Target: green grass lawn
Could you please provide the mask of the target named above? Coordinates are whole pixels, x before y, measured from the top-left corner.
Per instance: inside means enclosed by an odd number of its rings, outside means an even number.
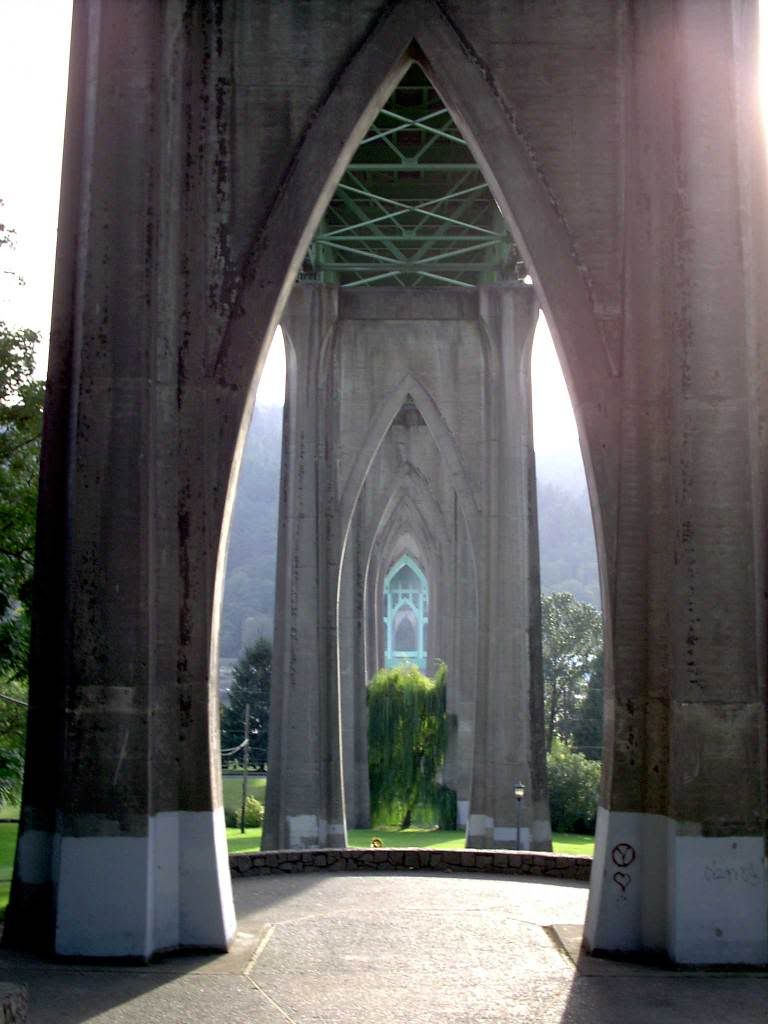
[[[17,837],[18,825],[14,823],[0,823],[0,921],[4,918],[6,908],[10,893],[10,882],[12,874]]]
[[[553,833],[553,852],[558,853],[588,856],[591,857],[594,855],[595,836],[561,833]]]
[[[464,847],[464,832],[456,831],[446,831],[424,828],[416,828],[405,830],[401,830],[395,827],[381,827],[374,829],[348,830],[348,840],[350,847],[370,847],[371,838],[375,836],[381,839],[384,847],[411,847],[449,849],[458,849]]]
[[[460,849],[464,847],[465,836],[463,831],[443,831],[428,829],[413,829],[402,831],[394,827],[363,830],[348,830],[348,840],[350,847],[361,848],[369,848],[372,836],[380,837],[385,847],[414,847],[444,849]],[[594,837],[570,834],[557,834],[553,834],[553,851],[557,853],[592,856],[594,848]],[[228,846],[230,853],[255,851],[260,848],[262,829],[252,828],[241,834],[239,829],[227,829]]]
[[[13,867],[13,862],[15,853],[18,825],[14,823],[2,823],[0,826],[0,883],[10,881]]]
[[[262,833],[261,827],[257,828],[246,828],[243,834],[238,828],[226,828],[228,849],[230,853],[251,852],[260,850]]]

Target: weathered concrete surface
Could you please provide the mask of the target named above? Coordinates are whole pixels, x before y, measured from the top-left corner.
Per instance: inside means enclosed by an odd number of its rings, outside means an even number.
[[[298,286],[283,319],[287,366],[282,468],[278,526],[277,578],[269,746],[269,776],[262,843],[264,849],[346,846],[341,754],[337,627],[337,595],[343,531],[342,521],[334,513],[339,503],[339,472],[329,435],[332,393],[318,383],[327,381],[332,352],[329,338],[337,321],[337,290]]]
[[[733,880],[758,879],[738,900],[753,957],[768,961],[768,896],[764,861],[768,784],[766,741],[766,537],[768,262],[765,149],[757,92],[758,0],[621,3],[431,0],[294,3],[89,0],[76,5],[41,489],[28,760],[21,843],[8,919],[8,941],[55,946],[55,935],[77,937],[78,923],[58,900],[86,911],[96,931],[126,930],[125,952],[160,948],[183,916],[190,891],[219,906],[209,940],[221,942],[231,910],[217,856],[215,636],[228,511],[251,387],[313,232],[350,154],[409,59],[421,61],[466,137],[525,258],[566,365],[593,496],[606,618],[607,732],[602,824],[588,941],[597,948],[688,955],[678,942],[692,921],[711,955],[727,962],[740,952],[730,896]],[[127,887],[136,877],[153,897],[142,920],[118,921],[71,857],[58,859],[63,840],[119,844]],[[163,815],[196,814],[206,840],[191,856]],[[638,867],[628,887],[617,882],[613,846],[632,845]],[[707,888],[687,883],[710,868]],[[640,889],[648,899],[619,899]]]
[[[577,956],[587,892],[584,884],[457,876],[449,878],[415,873],[408,875],[296,875],[235,881],[239,931],[232,953],[221,957],[170,957],[140,968],[53,964],[5,951],[0,956],[0,977],[22,978],[30,993],[30,1021],[40,1024],[174,1024],[202,1019],[213,1024],[327,1024],[378,1024],[384,1015],[396,1024],[502,1024],[615,1024],[700,1024],[703,1009],[721,1024],[763,1024],[768,996],[768,976],[677,972],[580,958],[578,972],[564,949]]]

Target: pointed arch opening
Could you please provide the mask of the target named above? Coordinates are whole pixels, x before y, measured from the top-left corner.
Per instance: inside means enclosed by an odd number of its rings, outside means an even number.
[[[422,672],[426,671],[428,658],[429,590],[427,578],[419,563],[408,554],[404,554],[393,564],[385,575],[383,588],[384,606],[385,646],[384,667],[389,668],[406,663],[415,664]]]
[[[517,132],[512,114],[476,68],[470,66],[450,25],[427,4],[429,31],[393,14],[382,21],[339,81],[340,94],[365,79],[369,92],[359,93],[350,110],[341,111],[335,92],[317,114],[294,159],[280,199],[260,231],[242,275],[237,315],[232,319],[215,362],[214,374],[223,385],[245,378],[250,357],[245,353],[260,323],[268,331],[279,321],[294,280],[327,273],[331,287],[357,289],[375,285],[366,275],[353,282],[342,280],[345,273],[359,274],[355,252],[346,252],[342,271],[326,252],[352,250],[335,227],[322,220],[349,160],[387,98],[410,67],[418,67],[436,88],[444,105],[459,126],[474,163],[490,187],[500,220],[498,237],[508,230],[514,246],[505,253],[519,253],[533,278],[540,299],[555,326],[554,333],[567,367],[579,350],[593,368],[593,379],[609,377],[611,368],[590,304],[589,290],[574,259],[567,228]],[[341,577],[352,518],[362,487],[386,431],[406,401],[415,404],[452,472],[458,504],[471,529],[483,498],[476,494],[464,458],[453,443],[451,430],[416,372],[404,376],[378,409],[339,488],[339,519],[342,531],[335,591],[338,639]],[[349,139],[335,154],[327,150],[327,138],[341,138],[346,125]],[[411,273],[410,268],[390,265],[383,273],[387,279]],[[444,54],[454,55],[458,65],[455,83],[448,74]],[[461,267],[445,286],[463,287]],[[382,59],[381,41],[388,40],[391,64]],[[441,37],[439,47],[429,42],[432,29]],[[362,52],[373,58],[369,67],[363,67]],[[499,248],[509,244],[496,236],[493,243]],[[433,252],[437,267],[443,263],[440,252]],[[385,207],[380,223],[391,220]],[[568,330],[558,330],[556,325],[568,322]],[[360,102],[360,95],[371,97],[369,103]],[[473,249],[474,239],[467,239],[467,249]],[[386,246],[376,230],[376,242]]]

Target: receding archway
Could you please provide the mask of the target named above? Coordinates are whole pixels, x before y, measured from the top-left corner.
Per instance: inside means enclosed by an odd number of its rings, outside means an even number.
[[[389,403],[385,403],[378,414],[380,422],[373,422],[369,431],[369,441],[363,443],[358,452],[355,466],[343,484],[341,523],[349,524],[361,486],[378,444],[377,435],[380,437],[401,403],[407,396],[409,391],[423,390],[417,381],[409,377],[390,397]],[[531,253],[535,248],[538,235],[546,236],[541,244],[542,260],[546,263],[556,257],[559,250],[552,243],[553,235],[560,233],[565,241],[562,222],[553,221],[551,206],[546,203],[546,190],[541,187],[542,183],[538,181],[539,192],[535,192],[538,197],[538,206],[544,223],[537,226],[538,233],[533,231],[529,240]],[[578,285],[579,294],[587,295],[583,290],[583,282],[579,282],[578,272],[574,273],[574,268],[570,267],[569,271],[560,273],[559,280],[566,282],[572,289]],[[497,117],[507,117],[506,134],[514,136],[516,151],[523,162],[527,160],[520,143],[508,118],[508,111],[504,111],[502,103],[501,114],[497,110]],[[413,44],[405,61],[417,59],[432,73],[424,48],[417,43],[414,48]],[[531,199],[531,187],[535,172],[529,167],[524,175],[519,176],[515,183],[518,188],[523,180],[526,201]],[[510,200],[505,198],[498,181],[491,181],[497,196],[497,201],[504,200],[507,212],[510,207]],[[434,431],[440,440],[446,432],[439,427],[439,415],[431,417],[435,426]],[[498,98],[489,93],[485,96],[487,101],[498,106]],[[487,316],[494,316],[493,310],[489,308]],[[594,338],[590,332],[590,344],[594,344]],[[570,256],[565,256],[565,262],[569,264]],[[604,352],[601,348],[600,360],[604,358]],[[524,197],[518,195],[517,199],[520,203]],[[450,458],[450,446],[445,451]],[[342,559],[343,555],[345,541],[342,541]],[[244,299],[242,305],[243,309],[248,304]],[[487,161],[483,161],[484,169],[487,169]],[[461,473],[457,470],[457,477],[461,480]],[[588,310],[588,301],[582,307]],[[599,359],[594,359],[593,365],[599,363]],[[426,49],[429,50],[429,43],[425,42]],[[234,335],[229,338],[231,344]],[[262,236],[262,252],[264,236]],[[587,322],[582,317],[582,323]],[[470,499],[470,505],[475,499]],[[470,516],[470,522],[475,518]],[[442,39],[443,44],[448,40]],[[577,324],[580,318],[576,317]],[[474,155],[478,156],[477,150]]]
[[[596,880],[601,890],[589,941],[603,949],[662,950],[674,958],[766,960],[765,872],[749,890],[750,869],[762,864],[765,835],[765,765],[738,775],[738,800],[721,783],[717,749],[735,770],[765,744],[765,646],[762,626],[764,448],[758,429],[765,403],[759,295],[765,268],[765,171],[754,82],[757,4],[638,5],[629,20],[608,1],[559,8],[493,0],[478,6],[411,0],[392,5],[369,0],[332,25],[322,4],[304,4],[301,33],[291,5],[220,5],[214,18],[202,5],[77,6],[54,337],[44,444],[30,751],[56,751],[61,784],[51,793],[43,769],[31,763],[8,936],[31,941],[35,930],[62,952],[147,956],[165,944],[226,945],[235,926],[227,899],[212,723],[217,602],[232,476],[250,386],[324,205],[366,123],[410,59],[422,63],[470,140],[532,272],[565,356],[587,454],[603,574],[608,646],[618,663],[609,726],[612,756]],[[117,948],[106,863],[120,863],[143,896],[123,912]],[[619,843],[639,851],[637,873],[621,901],[610,858]],[[729,875],[702,889],[689,882],[709,856],[726,857]],[[259,38],[279,61],[250,59]],[[706,88],[714,66],[726,87]],[[544,43],[546,74],[535,68]],[[651,914],[641,896],[655,893]],[[317,727],[334,728],[326,712]]]

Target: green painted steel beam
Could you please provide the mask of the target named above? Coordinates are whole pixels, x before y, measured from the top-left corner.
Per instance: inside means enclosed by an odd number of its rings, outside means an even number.
[[[518,273],[521,261],[492,195],[446,107],[421,70],[413,64],[373,122],[337,187],[302,267],[302,278],[322,280],[348,288],[390,282],[410,287],[438,283],[470,287]]]
[[[402,231],[401,233],[389,235],[375,234],[366,235],[362,233],[354,232],[354,242],[365,242],[382,241],[385,237],[392,242],[401,243],[415,242],[420,243],[432,239],[437,243],[448,244],[472,242],[477,240],[478,234],[442,235],[436,235],[432,236],[414,231]],[[319,232],[315,237],[315,242],[328,242],[329,244],[335,240],[334,236]],[[497,232],[493,235],[497,242],[508,241],[508,237],[505,233]]]
[[[379,264],[374,261],[366,262],[357,261],[353,262],[329,262],[320,260],[315,267],[320,271],[342,273],[361,273],[386,269],[393,273],[405,273],[418,274],[430,272],[435,265],[429,264],[430,270],[425,269],[422,262],[411,262],[406,260],[398,262],[383,261]],[[464,261],[451,263],[440,263],[436,269],[450,271],[454,273],[478,273],[490,269],[488,263],[477,261]]]
[[[352,282],[348,282],[341,285],[341,287],[350,288],[377,283],[380,283],[385,280],[391,279],[395,276],[392,272],[388,272]],[[444,284],[469,288],[475,288],[474,283],[430,273],[423,275]]]
[[[417,119],[405,117],[383,107],[381,113],[400,122],[401,128],[394,130],[401,130],[408,127],[417,128],[427,133],[444,138],[450,141],[463,146],[467,145],[464,139],[459,135],[453,135],[431,125],[426,123],[428,119],[441,114],[447,114],[446,110],[437,111],[431,114],[426,117]]]
[[[365,173],[375,173],[404,172],[411,173],[415,171],[428,173],[443,172],[459,173],[476,171],[480,170],[475,163],[441,162],[421,163],[410,160],[402,160],[398,162],[378,162],[374,163],[358,162],[350,163],[347,171]]]

